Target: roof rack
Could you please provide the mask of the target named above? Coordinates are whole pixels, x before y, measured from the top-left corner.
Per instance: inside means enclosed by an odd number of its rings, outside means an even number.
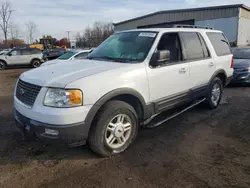
[[[175,25],[172,27],[177,28],[194,28],[207,29],[213,30],[213,28],[211,27],[202,26],[192,25]]]

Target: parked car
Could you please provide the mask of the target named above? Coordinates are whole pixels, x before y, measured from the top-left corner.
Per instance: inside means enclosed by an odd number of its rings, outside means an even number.
[[[120,153],[127,149],[135,139],[140,125],[144,125],[159,113],[178,107],[190,102],[197,103],[205,100],[208,107],[212,109],[217,108],[220,103],[224,87],[229,82],[233,75],[233,56],[228,41],[222,32],[209,29],[200,29],[194,28],[157,28],[133,30],[118,32],[111,36],[91,53],[87,59],[72,62],[68,61],[64,63],[47,66],[25,72],[19,77],[14,96],[14,111],[17,127],[27,135],[34,135],[41,139],[57,140],[72,146],[82,145],[87,142],[92,150],[102,156],[108,156]]]
[[[86,59],[89,54],[93,50],[74,50],[70,51],[62,55],[56,59],[54,60],[48,61],[42,64],[42,66],[50,65],[53,64],[66,61],[67,60],[75,60]]]
[[[234,64],[234,78],[231,83],[234,84],[249,84],[250,82],[250,48],[233,48],[233,53],[235,61]]]
[[[66,49],[64,48],[54,48],[52,49],[48,49],[43,51],[43,55],[45,56],[47,60],[53,60],[57,58],[66,53]]]
[[[3,55],[10,51],[12,49],[5,49],[1,51],[0,50],[0,55]]]
[[[8,66],[19,65],[30,65],[35,68],[40,66],[43,61],[43,56],[40,50],[39,49],[31,48],[28,48],[24,49],[14,49],[1,56],[0,57],[0,69],[4,69]]]

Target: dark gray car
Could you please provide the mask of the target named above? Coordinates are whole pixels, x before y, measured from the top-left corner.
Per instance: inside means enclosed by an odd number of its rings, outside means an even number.
[[[249,84],[250,82],[250,48],[232,48],[235,61],[234,64],[234,78],[231,83],[238,84],[242,83]]]

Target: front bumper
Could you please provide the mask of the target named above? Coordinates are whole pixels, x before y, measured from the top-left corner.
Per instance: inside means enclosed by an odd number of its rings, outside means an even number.
[[[14,114],[16,125],[18,128],[25,136],[30,137],[37,138],[43,140],[47,142],[63,144],[69,145],[71,147],[77,146],[85,144],[88,136],[89,127],[88,125],[87,127],[85,122],[76,123],[67,125],[54,125],[42,123],[28,118],[23,115],[15,109],[14,110]],[[53,134],[47,134],[48,130],[52,130]],[[54,134],[56,131],[59,134]]]
[[[230,82],[233,84],[248,83],[250,83],[250,73],[248,72],[246,73],[236,73],[238,74],[234,73],[234,77],[232,81]]]

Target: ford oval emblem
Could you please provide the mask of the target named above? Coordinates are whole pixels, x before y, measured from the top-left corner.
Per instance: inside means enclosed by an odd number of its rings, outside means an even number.
[[[24,89],[21,88],[20,90],[20,94],[22,95],[26,94],[25,93]]]

